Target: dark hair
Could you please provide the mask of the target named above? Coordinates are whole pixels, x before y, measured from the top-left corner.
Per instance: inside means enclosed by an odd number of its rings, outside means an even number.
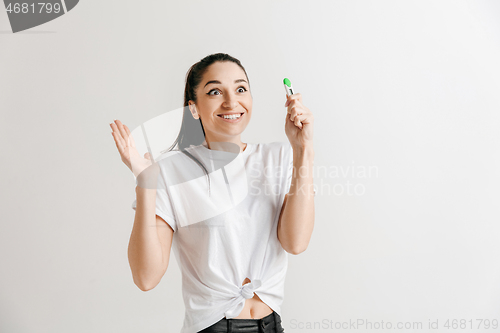
[[[250,87],[249,79],[244,67],[239,60],[225,53],[216,53],[207,56],[191,66],[186,75],[186,80],[184,94],[184,101],[183,116],[180,130],[178,136],[172,145],[163,152],[172,151],[177,145],[177,150],[185,154],[202,167],[209,181],[209,176],[206,167],[191,154],[185,150],[192,145],[199,146],[205,139],[205,133],[201,119],[195,119],[192,115],[189,108],[189,100],[197,102],[196,90],[201,82],[202,78],[209,66],[216,62],[221,62],[230,61],[237,64],[244,72],[247,78],[248,83]],[[209,194],[210,192],[210,180],[209,182]]]

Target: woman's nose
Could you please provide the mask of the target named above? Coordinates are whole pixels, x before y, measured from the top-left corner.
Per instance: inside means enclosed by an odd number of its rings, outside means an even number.
[[[223,104],[223,106],[227,108],[232,109],[236,108],[238,104],[238,102],[235,95],[227,94]]]

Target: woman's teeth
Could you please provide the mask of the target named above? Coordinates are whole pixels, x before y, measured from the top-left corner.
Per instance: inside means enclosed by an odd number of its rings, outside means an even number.
[[[221,117],[223,117],[225,119],[236,119],[242,116],[240,115],[242,114],[236,114],[234,115],[221,115]]]

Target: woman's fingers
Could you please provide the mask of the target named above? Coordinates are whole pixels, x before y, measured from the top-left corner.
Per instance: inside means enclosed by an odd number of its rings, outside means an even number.
[[[118,137],[117,138],[118,134],[117,133],[113,131],[112,133],[115,143],[116,146],[120,154],[121,156],[122,154],[123,148],[120,141]]]
[[[131,131],[129,129],[126,125],[123,125],[126,131],[130,141],[130,146],[135,148],[135,142],[132,135],[131,136]]]
[[[294,120],[295,127],[296,126],[300,128],[302,128],[303,124],[302,126],[302,120],[303,120],[307,117],[303,115],[297,115]]]
[[[289,96],[287,96],[287,100],[285,104],[285,107],[290,105],[295,101],[299,101],[297,102],[302,103],[302,95],[300,93],[296,93]]]
[[[306,111],[298,107],[292,107],[290,115],[290,120],[294,121],[294,122],[298,128],[299,127],[303,126],[301,124],[302,120],[306,118],[305,113]],[[298,119],[298,123],[297,121]]]
[[[302,113],[301,114],[302,111],[295,108],[292,108],[291,113],[287,113],[287,118],[295,124],[295,126],[300,128],[302,127],[301,120],[305,118],[304,117]]]
[[[304,110],[305,108],[302,104],[301,102],[296,99],[292,99],[294,100],[290,100],[287,107],[287,112],[291,114],[293,110],[293,109]],[[301,112],[302,114],[302,111]]]
[[[122,155],[126,146],[126,143],[122,136],[120,131],[115,123],[111,123],[110,125],[113,131],[113,135],[115,139],[115,140],[119,146],[120,152]]]
[[[297,115],[301,114],[302,113],[300,109],[299,109],[294,106],[292,106],[289,113],[290,115],[290,119],[293,121]]]
[[[115,120],[116,125],[123,139],[126,144],[125,146],[129,146],[129,136],[121,121],[119,120]]]
[[[287,117],[293,122],[295,126],[301,129],[303,128],[303,124],[312,122],[312,115],[310,111],[300,102],[301,97],[299,96],[291,100],[289,100],[287,113]]]
[[[290,119],[294,122],[295,126],[300,128],[301,126],[301,116],[303,115],[295,113],[293,115],[293,119]]]
[[[110,125],[113,131],[113,136],[115,140],[117,147],[124,162],[129,160],[132,152],[130,150],[133,146],[135,149],[135,144],[130,134],[130,130],[119,120],[115,120],[113,124],[112,122]]]
[[[120,151],[123,149],[123,144],[121,135],[119,132],[118,128],[117,128],[115,123],[111,122],[113,123],[110,123],[110,126],[112,130],[112,134],[115,140],[115,142]]]
[[[122,160],[133,173],[137,177],[146,169],[153,164],[153,160],[152,156],[148,153],[144,154],[144,157],[141,157],[135,146],[135,143],[132,135],[130,129],[119,120],[115,120],[114,122],[110,124],[112,130],[112,134],[115,140],[116,145],[120,153]]]

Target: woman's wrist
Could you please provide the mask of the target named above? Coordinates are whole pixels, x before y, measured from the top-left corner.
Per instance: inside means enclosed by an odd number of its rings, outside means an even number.
[[[137,193],[137,188],[150,189],[156,189],[158,184],[159,168],[157,163],[155,163],[142,171],[137,177],[136,180],[136,191]]]
[[[292,147],[293,149],[293,153],[294,157],[303,157],[314,158],[314,148],[312,144],[311,145],[307,145],[298,147]]]

